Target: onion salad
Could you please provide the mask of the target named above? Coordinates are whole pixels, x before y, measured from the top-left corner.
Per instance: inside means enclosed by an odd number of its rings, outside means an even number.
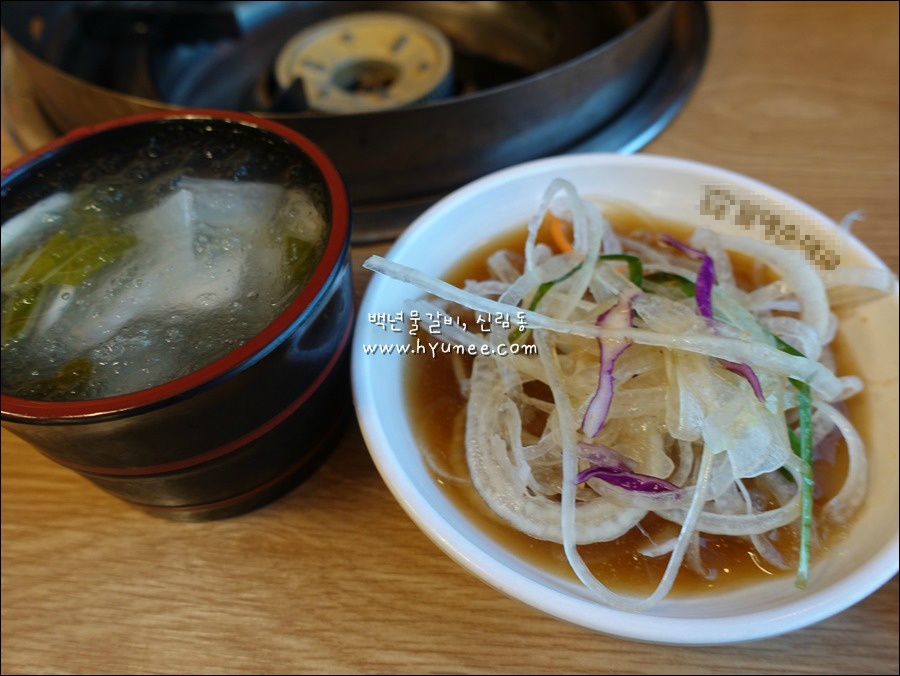
[[[798,588],[807,586],[816,531],[813,521],[813,453],[816,443],[836,432],[846,440],[849,467],[842,486],[815,514],[833,525],[847,525],[865,498],[867,476],[864,446],[839,403],[862,389],[855,376],[836,376],[829,346],[837,327],[828,298],[832,288],[841,288],[841,298],[870,298],[894,286],[892,273],[843,267],[840,273],[821,273],[798,252],[746,237],[696,230],[687,242],[657,234],[653,242],[616,234],[595,204],[580,198],[572,184],[558,178],[550,185],[529,225],[523,258],[500,250],[487,261],[495,279],[469,282],[464,290],[407,266],[374,255],[363,264],[368,269],[411,284],[434,298],[416,301],[417,308],[462,306],[478,313],[524,318],[524,325],[485,334],[455,326],[438,338],[478,348],[470,374],[458,375],[467,398],[465,448],[471,482],[490,509],[515,528],[531,537],[560,543],[575,574],[599,601],[623,610],[648,610],[667,596],[683,563],[703,574],[700,534],[743,537],[763,561],[782,569],[788,565],[768,536],[786,525],[796,530],[800,550],[790,557]],[[643,599],[612,591],[593,575],[579,553],[579,545],[616,540],[652,513],[673,524],[671,536],[659,542],[648,539],[642,555],[670,557],[654,592]],[[736,284],[728,252],[740,252],[772,270],[778,280],[747,292]],[[549,224],[555,249],[538,241],[538,231]],[[509,350],[511,343],[534,343],[536,355]],[[562,231],[564,222],[571,225],[571,241]]]

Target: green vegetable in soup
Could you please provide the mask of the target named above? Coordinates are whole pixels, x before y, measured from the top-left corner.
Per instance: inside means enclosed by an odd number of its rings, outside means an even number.
[[[86,357],[80,357],[67,362],[50,377],[37,379],[28,384],[29,397],[45,400],[64,400],[84,391],[90,382],[94,367],[92,361]]]
[[[119,258],[137,243],[135,235],[110,232],[80,233],[73,236],[67,231],[58,231],[37,247],[23,252],[2,270],[2,284],[5,310],[0,328],[3,345],[23,334],[31,322],[59,291],[59,287],[79,285],[100,270]]]
[[[287,235],[284,240],[284,255],[288,270],[297,288],[302,287],[310,277],[319,258],[318,248],[315,244],[291,235]]]

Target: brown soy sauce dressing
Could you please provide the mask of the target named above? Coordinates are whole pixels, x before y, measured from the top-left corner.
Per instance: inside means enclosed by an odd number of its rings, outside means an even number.
[[[411,408],[415,434],[433,463],[432,475],[452,502],[490,537],[531,564],[570,580],[576,580],[560,544],[532,538],[518,531],[494,514],[477,493],[468,478],[464,443],[466,401],[459,391],[453,359],[465,359],[466,373],[470,370],[471,358],[438,353],[435,358],[410,358],[406,374],[407,405]],[[684,562],[671,595],[688,595],[704,589],[722,590],[780,575],[794,576],[798,539],[791,526],[780,529],[769,537],[790,568],[781,571],[760,558],[747,538],[720,536],[702,536],[701,559],[710,579],[700,576]],[[678,533],[678,526],[651,514],[636,528],[612,542],[580,546],[578,550],[598,580],[617,592],[647,595],[656,587],[668,561],[668,555],[652,558],[639,554],[639,549],[649,544],[646,533],[653,533],[655,541]],[[815,475],[816,487],[816,511],[840,489],[847,471],[847,455],[842,441],[827,440],[816,449]],[[523,252],[526,231],[523,227],[485,243],[455,266],[444,279],[460,288],[467,279],[488,279],[487,257],[498,249]],[[618,232],[640,237],[640,232],[665,233],[686,242],[693,228],[622,209],[604,212]],[[737,283],[755,286],[775,279],[770,270],[760,268],[747,256],[731,255]],[[839,532],[819,525],[813,559]],[[848,366],[839,336],[833,345],[839,366]],[[553,246],[543,227],[539,240]],[[854,372],[841,367],[838,372]]]

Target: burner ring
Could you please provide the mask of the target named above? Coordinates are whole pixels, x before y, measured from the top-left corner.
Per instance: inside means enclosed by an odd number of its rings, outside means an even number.
[[[299,33],[286,44],[277,57],[275,65],[275,79],[282,91],[288,90],[300,79],[309,108],[321,113],[336,114],[351,114],[392,109],[449,95],[452,88],[452,54],[450,44],[444,35],[427,23],[406,15],[387,13],[360,13],[341,16],[317,24]]]

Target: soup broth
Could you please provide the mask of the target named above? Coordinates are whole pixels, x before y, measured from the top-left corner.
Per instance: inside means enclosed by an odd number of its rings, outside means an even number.
[[[203,367],[247,342],[288,306],[314,270],[327,240],[327,215],[322,188],[198,178],[173,172],[141,187],[125,172],[113,179],[47,197],[3,224],[2,291],[2,389],[5,394],[40,400],[79,400],[115,396],[155,386]]]

